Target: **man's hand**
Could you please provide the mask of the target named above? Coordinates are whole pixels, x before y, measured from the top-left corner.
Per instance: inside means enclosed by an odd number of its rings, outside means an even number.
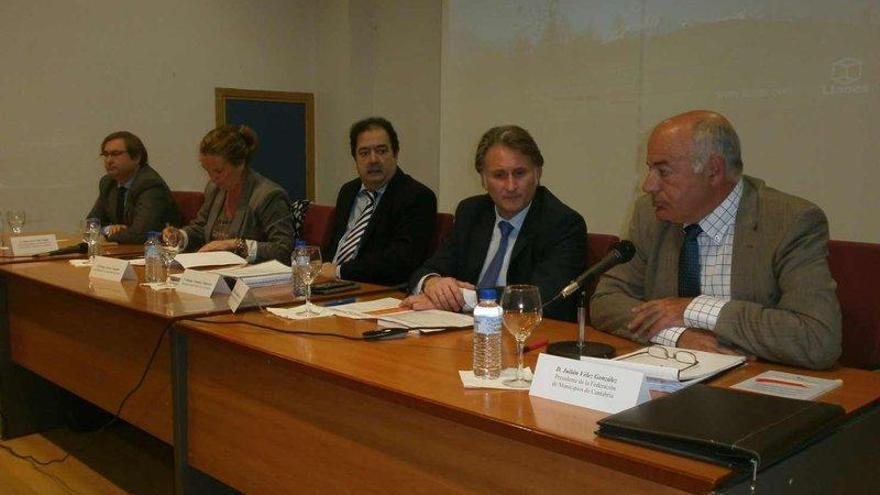
[[[337,265],[331,262],[327,262],[322,265],[321,271],[319,277],[323,279],[330,280],[336,280],[336,271]]]
[[[122,231],[127,229],[127,226],[122,224],[114,224],[106,227],[107,231],[107,236],[115,235],[116,234]]]
[[[401,302],[400,306],[406,308],[418,311],[433,309],[437,309],[431,301],[424,293],[423,294],[413,295],[406,298]]]
[[[422,293],[428,297],[435,308],[450,311],[457,312],[461,310],[465,303],[461,288],[474,289],[473,285],[469,283],[459,281],[451,277],[437,277],[435,276],[427,279],[424,283]]]
[[[219,240],[212,241],[204,245],[198,250],[199,252],[218,251],[234,251],[236,247],[236,239],[225,239]]]
[[[711,332],[701,329],[687,328],[680,336],[675,346],[684,349],[690,349],[718,353],[736,355],[741,355],[742,353],[719,343],[716,337]]]
[[[627,326],[628,330],[638,337],[648,340],[664,329],[685,326],[683,321],[684,311],[693,299],[690,298],[666,298],[649,301],[638,305],[631,309],[635,316]]]

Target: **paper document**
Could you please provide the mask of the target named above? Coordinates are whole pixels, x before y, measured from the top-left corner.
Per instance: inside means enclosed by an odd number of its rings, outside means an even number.
[[[290,308],[266,308],[266,310],[275,315],[286,319],[299,320],[314,318],[333,316],[333,313],[329,310],[332,309],[313,305],[312,308],[313,314],[307,314],[303,305]]]
[[[666,359],[649,354],[646,348],[613,359],[625,366],[630,365],[635,369],[643,372],[649,377],[663,379],[671,379],[683,382],[694,380],[703,380],[746,362],[746,356],[731,355],[670,347],[666,347],[669,356],[673,356],[677,352],[683,351],[694,355],[698,362],[694,365],[671,359]]]
[[[250,288],[286,284],[290,282],[292,278],[292,273],[291,268],[276,260],[272,260],[260,264],[210,270],[211,273],[215,273],[225,277],[243,281]]]
[[[233,253],[225,251],[214,251],[212,252],[180,253],[175,256],[175,261],[184,268],[188,269],[197,267],[210,266],[246,265],[248,261]]]
[[[268,275],[286,274],[291,275],[291,267],[284,264],[276,260],[269,261],[253,265],[248,265],[239,267],[223,268],[208,270],[210,272],[219,274],[224,277],[239,278]]]
[[[498,378],[494,379],[485,379],[476,377],[472,370],[460,370],[459,374],[464,387],[469,389],[478,388],[501,389],[505,390],[528,391],[529,388],[510,387],[502,383],[503,381],[516,378],[516,368],[508,368],[503,370]],[[523,372],[524,378],[531,380],[533,376],[530,367],[524,367]]]
[[[844,383],[839,379],[825,379],[770,370],[731,386],[731,388],[764,394],[797,399],[810,400],[838,387]]]
[[[375,319],[379,316],[375,313],[382,313],[383,320],[386,314],[396,314],[398,309],[401,312],[411,311],[400,307],[400,299],[389,297],[374,300],[350,303],[326,308],[335,314],[339,316],[355,319]]]
[[[416,311],[407,311],[390,315],[382,315],[381,322],[388,322],[408,328],[418,328],[422,327],[441,328],[451,328],[473,326],[473,318],[471,315],[433,309],[432,310]]]

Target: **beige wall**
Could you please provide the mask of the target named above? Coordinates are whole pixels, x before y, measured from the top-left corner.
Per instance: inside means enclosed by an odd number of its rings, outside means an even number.
[[[199,139],[214,125],[214,86],[297,91],[314,91],[316,50],[315,9],[312,2],[283,0],[252,2],[230,1],[201,2],[158,0],[147,2],[4,0],[0,13],[0,66],[4,75],[0,79],[0,169],[0,208],[26,206],[29,229],[73,229],[91,207],[103,169],[97,157],[101,139],[112,130],[129,129],[144,139],[152,163],[175,189],[203,189],[206,180],[195,158]]]
[[[878,207],[880,138],[880,0],[831,2],[784,0],[688,3],[633,0],[605,3],[505,0],[291,0],[170,2],[75,2],[6,0],[0,10],[0,109],[0,209],[26,206],[30,229],[71,229],[92,204],[102,167],[96,157],[101,137],[116,129],[130,129],[145,139],[153,163],[175,189],[202,189],[205,179],[194,157],[196,144],[214,122],[213,87],[312,92],[316,94],[316,200],[332,204],[340,184],[354,176],[347,140],[348,125],[362,117],[379,113],[395,122],[401,138],[402,167],[437,191],[441,210],[450,212],[461,198],[482,191],[471,161],[477,137],[491,125],[515,121],[533,132],[546,157],[544,183],[584,215],[592,232],[621,232],[642,176],[644,139],[653,124],[667,115],[695,107],[719,109],[730,117],[741,133],[747,170],[779,188],[810,198],[826,209],[836,238],[880,242]],[[850,67],[854,78],[840,78],[840,67]]]
[[[399,136],[401,149],[399,158],[403,170],[437,191],[438,183],[437,161],[439,156],[440,89],[441,3],[433,1],[366,0],[318,2],[319,55],[317,62],[318,81],[316,94],[318,121],[316,126],[318,150],[316,195],[318,202],[332,204],[341,184],[355,177],[354,164],[349,152],[348,129],[352,123],[361,118],[372,115],[383,115],[394,124]]]
[[[830,219],[833,238],[880,242],[880,163],[880,1],[748,0],[706,2],[622,0],[615,2],[567,2],[520,0],[448,0],[444,6],[441,112],[440,208],[451,209],[459,198],[481,191],[471,163],[476,140],[487,127],[504,123],[517,123],[532,131],[547,161],[542,182],[585,216],[590,231],[622,233],[644,172],[644,141],[652,126],[664,118],[689,109],[712,108],[729,116],[741,135],[746,173],[761,177],[776,188],[806,197],[824,208]]]

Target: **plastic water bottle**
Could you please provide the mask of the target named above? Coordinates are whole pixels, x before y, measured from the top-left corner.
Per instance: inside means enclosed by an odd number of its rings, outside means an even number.
[[[299,239],[295,241],[291,265],[293,272],[292,281],[293,279],[293,295],[296,300],[304,299],[306,294],[306,285],[298,274],[296,269],[297,261],[296,259],[299,249],[306,246],[306,242]],[[306,259],[304,264],[308,265],[308,259]]]
[[[492,288],[485,288],[478,291],[479,303],[474,309],[473,370],[475,376],[487,379],[494,379],[499,377],[501,371],[502,341],[502,321],[503,311],[496,301],[496,290]]]
[[[163,282],[165,279],[165,269],[160,250],[159,232],[151,231],[147,233],[147,239],[144,245],[145,271],[145,282],[149,283],[158,282]]]

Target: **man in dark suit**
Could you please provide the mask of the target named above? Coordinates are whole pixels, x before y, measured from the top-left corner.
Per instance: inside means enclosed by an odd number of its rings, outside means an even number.
[[[324,265],[321,275],[385,285],[394,285],[406,281],[411,272],[423,262],[436,225],[437,201],[433,191],[403,172],[398,165],[399,142],[397,134],[390,122],[381,117],[371,117],[355,123],[350,130],[350,149],[359,177],[343,185],[337,198],[332,240],[325,253],[325,259],[331,261]]]
[[[539,148],[527,131],[517,126],[494,127],[484,134],[477,148],[475,167],[488,194],[467,198],[457,205],[454,228],[444,246],[410,277],[411,290],[416,294],[404,300],[404,305],[417,309],[437,308],[454,311],[466,310],[474,304],[473,290],[477,287],[492,287],[513,284],[529,284],[538,286],[543,301],[549,300],[584,269],[586,246],[586,225],[581,215],[565,205],[540,183],[543,161]],[[574,299],[554,302],[544,310],[545,316],[558,319],[574,319]]]
[[[132,133],[125,131],[113,132],[103,139],[101,153],[107,174],[99,181],[99,195],[87,218],[98,218],[104,228],[104,233],[108,240],[124,244],[136,244],[145,242],[147,231],[161,231],[166,224],[171,223],[177,225],[179,221],[179,213],[168,186],[158,173],[149,166],[147,152],[141,140]]]

